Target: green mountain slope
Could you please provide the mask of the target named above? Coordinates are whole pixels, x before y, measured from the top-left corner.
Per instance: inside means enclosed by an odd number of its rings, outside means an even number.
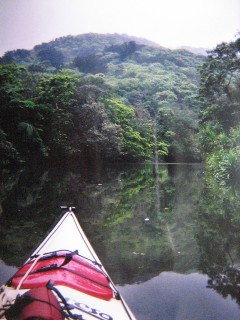
[[[29,70],[38,71],[53,71],[53,68],[66,68],[77,69],[79,72],[93,74],[104,74],[108,83],[113,85],[119,95],[125,97],[129,102],[134,104],[138,102],[147,104],[159,101],[162,106],[180,104],[180,108],[190,107],[186,102],[192,94],[196,94],[196,87],[198,83],[198,77],[197,68],[198,64],[203,62],[205,58],[200,55],[196,55],[185,50],[171,50],[157,46],[157,45],[146,40],[125,35],[111,34],[104,35],[100,34],[86,34],[77,36],[69,36],[57,39],[51,42],[35,46],[33,50],[19,50],[7,52],[0,61],[21,64],[27,66]]]
[[[198,67],[206,58],[201,55],[197,55],[185,50],[172,50],[161,47],[147,40],[125,35],[111,34],[83,34],[85,35],[63,37],[50,42],[35,46],[32,50],[18,50],[7,52],[0,60],[1,65],[14,64],[24,66],[35,82],[31,82],[33,96],[29,96],[29,92],[24,94],[24,98],[33,99],[35,105],[40,103],[43,109],[52,106],[62,106],[65,113],[68,107],[68,122],[73,121],[71,117],[76,115],[75,104],[82,108],[80,113],[85,115],[91,111],[93,117],[101,117],[106,126],[101,133],[101,140],[94,130],[87,131],[85,139],[88,143],[79,142],[79,138],[74,138],[80,149],[87,153],[86,148],[94,140],[105,145],[105,154],[110,153],[108,157],[112,158],[111,146],[104,142],[114,134],[116,139],[112,142],[116,149],[121,149],[121,158],[140,160],[153,158],[156,153],[166,161],[194,161],[199,159],[199,154],[196,142],[196,135],[198,128],[198,119],[199,107],[196,97],[198,90]],[[65,145],[61,153],[71,139],[69,136],[70,124],[64,135],[59,133],[59,144]],[[24,118],[19,128],[32,136],[35,131]],[[71,86],[72,95],[66,95],[62,90]],[[131,113],[132,121],[125,123],[124,117]],[[44,137],[38,132],[43,140],[41,147],[45,154],[50,154],[44,148]],[[53,116],[56,122],[56,116],[60,119],[63,115],[57,114],[59,107]],[[77,124],[79,132],[83,135],[79,120]],[[46,94],[39,98],[39,88]],[[57,94],[50,94],[55,85]],[[94,146],[94,152],[98,154],[99,147]],[[101,107],[94,109],[96,102]],[[7,129],[3,129],[3,135],[6,140],[5,134]],[[49,94],[48,101],[43,101]],[[59,98],[59,102],[53,101]],[[90,137],[94,132],[94,137]]]

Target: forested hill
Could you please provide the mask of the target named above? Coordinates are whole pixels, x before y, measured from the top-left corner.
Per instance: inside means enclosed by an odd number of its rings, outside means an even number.
[[[147,40],[116,34],[87,34],[83,35],[63,37],[50,42],[35,46],[32,51],[20,49],[8,52],[0,59],[0,78],[2,85],[1,93],[3,102],[2,109],[3,119],[0,123],[0,131],[6,164],[16,158],[27,161],[33,153],[46,158],[58,157],[63,155],[101,159],[109,161],[135,161],[152,160],[156,155],[167,161],[195,161],[200,159],[195,136],[198,129],[197,119],[200,108],[196,99],[199,81],[197,67],[205,60],[204,56],[191,53],[185,50],[172,50],[161,47]],[[17,140],[12,130],[19,135]],[[6,121],[15,122],[7,126]]]
[[[51,65],[55,59],[56,64],[61,64],[62,66],[63,62],[68,63],[78,56],[83,56],[91,54],[101,54],[105,51],[112,46],[121,45],[132,41],[139,45],[144,45],[146,46],[160,48],[160,46],[153,42],[146,39],[125,35],[115,34],[99,34],[89,33],[76,36],[69,36],[58,38],[48,43],[43,43],[34,47],[33,50],[29,50],[21,49],[6,52],[2,60],[6,62],[34,63],[37,61],[41,63],[45,60],[46,63],[47,59]],[[46,55],[46,61],[43,56],[44,52]],[[61,55],[62,61],[58,60]],[[60,56],[58,58],[57,52]]]

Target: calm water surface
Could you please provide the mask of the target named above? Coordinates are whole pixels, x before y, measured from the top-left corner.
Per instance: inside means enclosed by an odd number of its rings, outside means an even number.
[[[240,319],[239,271],[240,261],[239,237],[240,231],[240,207],[238,186],[220,185],[205,177],[202,165],[164,165],[138,165],[106,168],[94,171],[40,170],[24,170],[14,173],[7,172],[2,175],[0,201],[0,238],[0,279],[3,283],[28,256],[47,233],[57,218],[60,205],[72,203],[77,207],[76,215],[92,244],[113,280],[131,308],[137,319],[142,320],[231,319]]]

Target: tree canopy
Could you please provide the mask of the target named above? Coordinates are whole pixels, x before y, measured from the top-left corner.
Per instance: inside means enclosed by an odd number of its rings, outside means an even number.
[[[236,41],[228,43],[223,43],[217,46],[213,51],[209,52],[208,58],[200,70],[201,77],[199,95],[201,104],[200,117],[200,140],[203,152],[205,153],[205,158],[209,168],[221,179],[227,179],[239,173],[240,167],[240,154],[239,139],[240,129],[239,125],[240,115],[240,96],[239,92],[240,84],[240,37]]]
[[[8,52],[0,59],[1,107],[1,151],[4,155],[2,162],[7,163],[33,160],[37,157],[48,160],[55,159],[83,158],[87,161],[95,159],[106,161],[142,161],[154,159],[156,149],[163,160],[195,161],[200,159],[196,141],[199,105],[196,97],[198,90],[198,77],[197,66],[204,61],[205,57],[182,50],[171,50],[160,47],[145,40],[117,35],[107,35],[87,34],[80,36],[69,36],[36,46],[31,50],[17,50]],[[159,130],[154,130],[156,122]],[[168,116],[164,116],[168,110]]]

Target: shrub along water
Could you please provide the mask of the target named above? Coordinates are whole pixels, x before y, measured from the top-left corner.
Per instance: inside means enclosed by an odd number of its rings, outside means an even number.
[[[228,43],[223,43],[217,46],[213,51],[209,52],[208,59],[203,65],[200,70],[201,77],[199,94],[201,102],[200,123],[200,143],[205,156],[207,167],[218,179],[222,183],[226,183],[226,181],[236,175],[239,176],[240,168],[239,126],[240,116],[240,96],[239,92],[240,84],[240,60],[239,56],[240,48],[240,37],[236,41]]]

